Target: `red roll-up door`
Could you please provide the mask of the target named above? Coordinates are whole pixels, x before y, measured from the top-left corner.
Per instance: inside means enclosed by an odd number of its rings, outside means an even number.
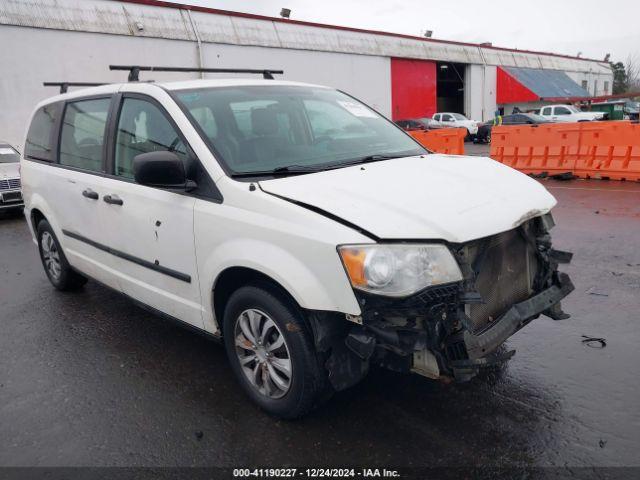
[[[436,62],[391,58],[392,107],[392,119],[396,120],[413,118],[430,117],[437,111],[437,94],[436,90],[437,78]]]

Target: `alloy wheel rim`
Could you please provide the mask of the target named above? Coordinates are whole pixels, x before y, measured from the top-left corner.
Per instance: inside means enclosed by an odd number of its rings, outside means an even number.
[[[265,313],[256,309],[247,309],[240,314],[235,322],[234,335],[235,352],[239,361],[242,371],[249,382],[259,393],[269,398],[275,399],[283,397],[290,390],[292,378],[292,365],[288,347],[284,336],[273,320]]]
[[[60,276],[62,270],[58,248],[52,235],[48,232],[44,232],[41,238],[42,251],[42,255],[46,270],[53,279],[57,280]]]

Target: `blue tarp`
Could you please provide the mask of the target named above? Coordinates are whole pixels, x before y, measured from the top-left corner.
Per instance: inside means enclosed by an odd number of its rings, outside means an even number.
[[[582,97],[590,97],[589,93],[574,81],[563,71],[514,67],[509,67],[503,66],[502,68],[519,82],[541,98],[559,98]]]

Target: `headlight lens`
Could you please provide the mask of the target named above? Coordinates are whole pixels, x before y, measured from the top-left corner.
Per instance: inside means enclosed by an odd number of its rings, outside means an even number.
[[[394,297],[402,297],[410,295],[429,286],[449,283],[462,280],[462,275],[459,267],[452,254],[446,246],[439,244],[403,244],[401,245],[348,245],[339,247],[338,251],[353,287],[367,292]]]

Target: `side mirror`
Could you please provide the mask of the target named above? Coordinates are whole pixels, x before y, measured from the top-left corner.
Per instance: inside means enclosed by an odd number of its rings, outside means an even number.
[[[140,154],[134,157],[133,163],[134,177],[136,182],[142,185],[170,189],[185,189],[188,187],[184,163],[174,152],[166,151],[157,151]]]

